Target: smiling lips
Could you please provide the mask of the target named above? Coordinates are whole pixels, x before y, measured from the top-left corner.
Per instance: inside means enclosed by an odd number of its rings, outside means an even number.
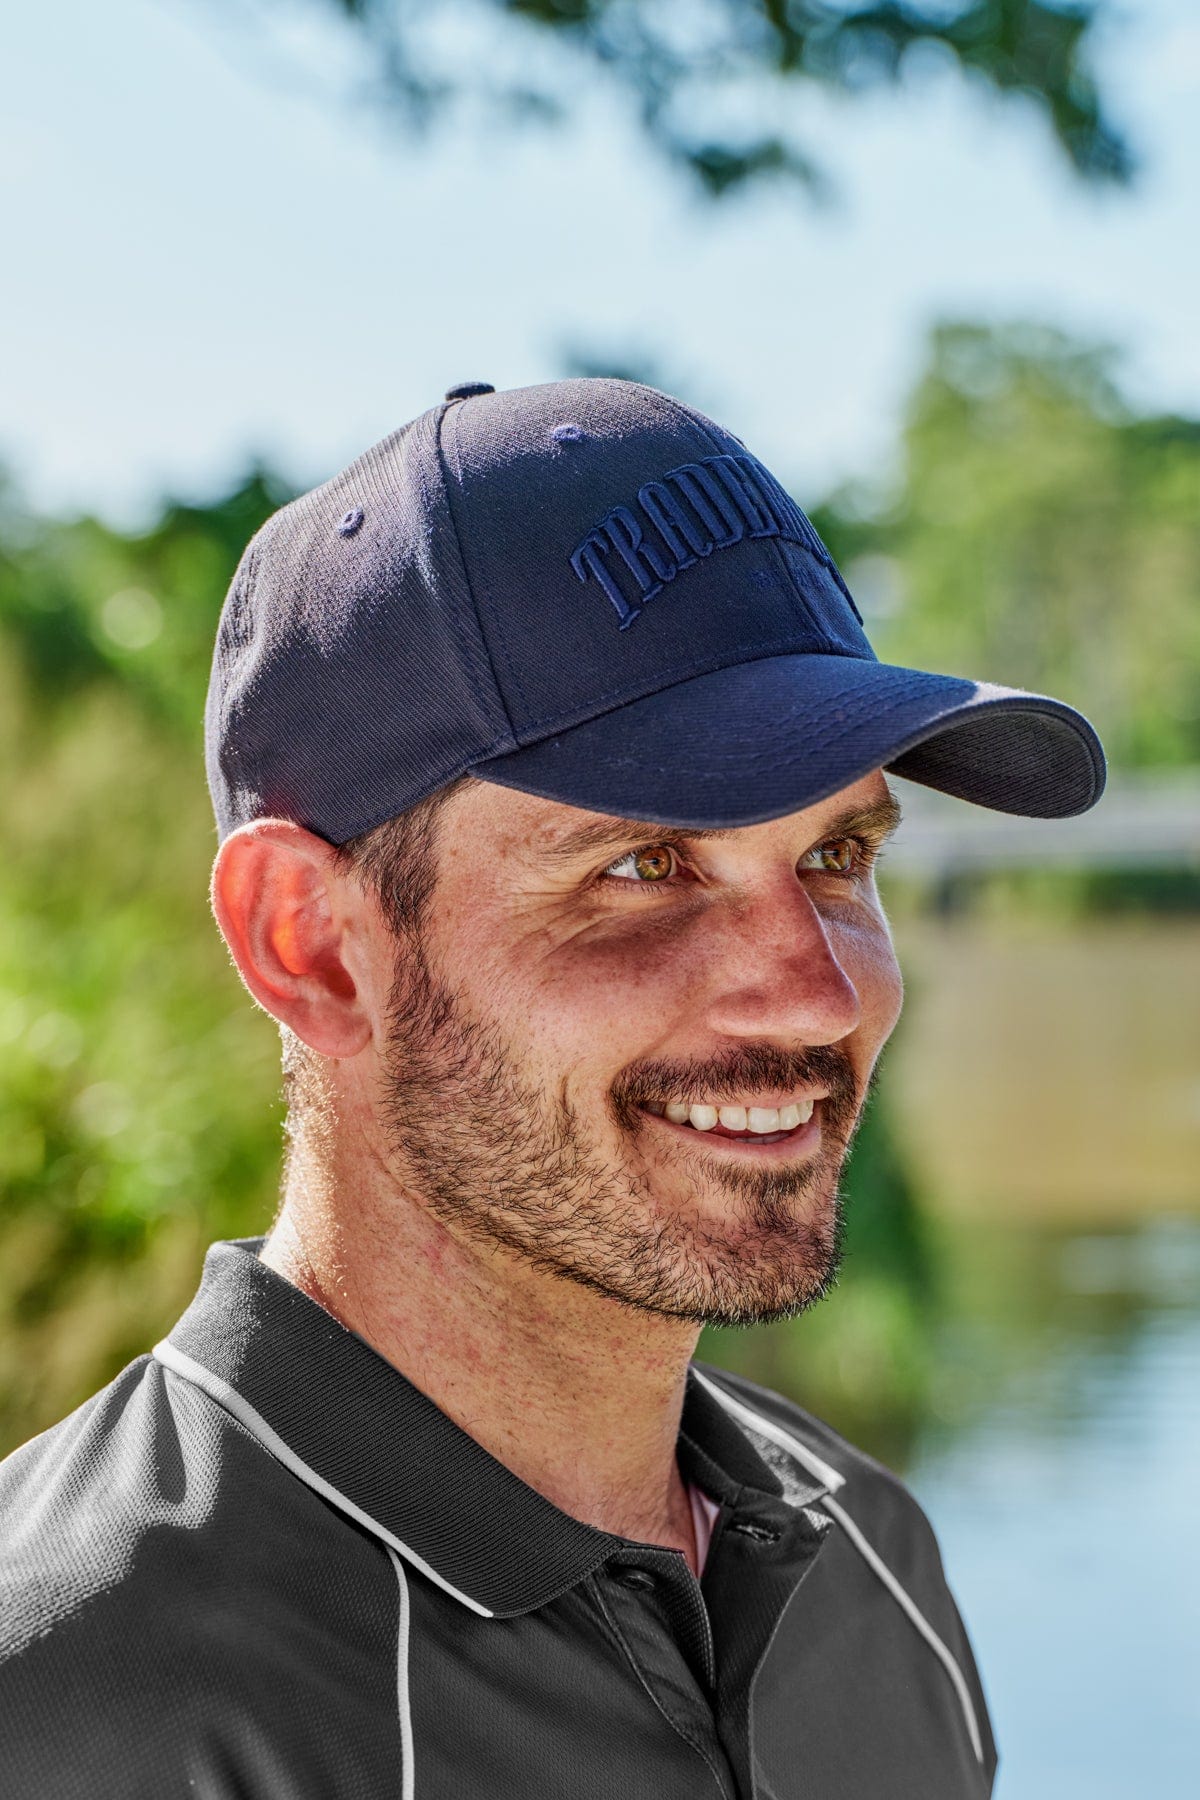
[[[648,1103],[647,1110],[677,1125],[688,1126],[702,1132],[716,1131],[721,1135],[768,1138],[784,1136],[808,1122],[812,1116],[816,1100],[808,1098],[789,1103],[781,1107],[730,1105],[715,1107],[709,1104],[674,1101],[664,1104]]]

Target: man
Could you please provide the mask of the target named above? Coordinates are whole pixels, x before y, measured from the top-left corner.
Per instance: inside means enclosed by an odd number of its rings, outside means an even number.
[[[926,1519],[898,1479],[783,1397],[690,1361],[701,1327],[797,1315],[832,1286],[841,1236],[837,1180],[902,989],[871,866],[899,814],[884,769],[994,807],[1055,818],[1090,807],[1103,787],[1103,756],[1088,722],[1056,700],[878,664],[839,573],[806,518],[740,442],[682,404],[634,383],[574,380],[505,393],[471,383],[267,523],[244,557],[221,619],[207,717],[208,767],[219,827],[213,909],[246,987],[283,1028],[290,1139],[281,1209],[267,1240],[213,1246],[198,1297],[165,1342],[3,1467],[6,1659],[0,1667],[7,1796],[284,1800],[380,1796],[685,1800],[929,1800],[989,1793],[997,1761],[980,1679]]]

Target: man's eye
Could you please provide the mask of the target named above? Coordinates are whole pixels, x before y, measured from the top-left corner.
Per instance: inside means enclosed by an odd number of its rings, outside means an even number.
[[[811,850],[799,865],[816,868],[824,872],[848,874],[865,872],[873,860],[872,847],[863,840],[855,837],[842,837],[829,840]]]
[[[665,845],[651,845],[629,853],[609,866],[604,872],[605,877],[621,880],[627,880],[635,884],[661,882],[676,872],[677,865],[674,851]]]

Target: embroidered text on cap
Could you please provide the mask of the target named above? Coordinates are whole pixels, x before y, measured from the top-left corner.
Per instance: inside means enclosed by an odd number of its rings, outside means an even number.
[[[638,489],[635,512],[627,505],[613,506],[576,546],[569,561],[580,581],[595,580],[611,601],[623,631],[636,620],[645,604],[661,593],[664,583],[713,552],[751,538],[782,537],[801,546],[831,574],[861,625],[861,615],[825,546],[805,514],[769,472],[751,456],[722,454],[679,466]]]

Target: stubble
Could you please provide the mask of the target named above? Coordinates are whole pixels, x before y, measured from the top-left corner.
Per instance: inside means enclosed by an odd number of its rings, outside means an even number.
[[[580,1284],[637,1310],[698,1324],[749,1325],[795,1316],[826,1296],[836,1281],[844,1240],[844,1205],[837,1182],[861,1109],[850,1059],[834,1045],[790,1051],[751,1043],[703,1063],[638,1062],[624,1069],[609,1089],[603,1122],[579,1116],[566,1085],[531,1081],[516,1046],[494,1022],[476,1017],[427,960],[424,942],[407,934],[399,943],[381,1071],[380,1116],[404,1183],[449,1229],[515,1253],[537,1270]],[[707,1151],[703,1141],[657,1146],[641,1106],[682,1093],[706,1093],[823,1087],[821,1149],[809,1159],[761,1168]]]

